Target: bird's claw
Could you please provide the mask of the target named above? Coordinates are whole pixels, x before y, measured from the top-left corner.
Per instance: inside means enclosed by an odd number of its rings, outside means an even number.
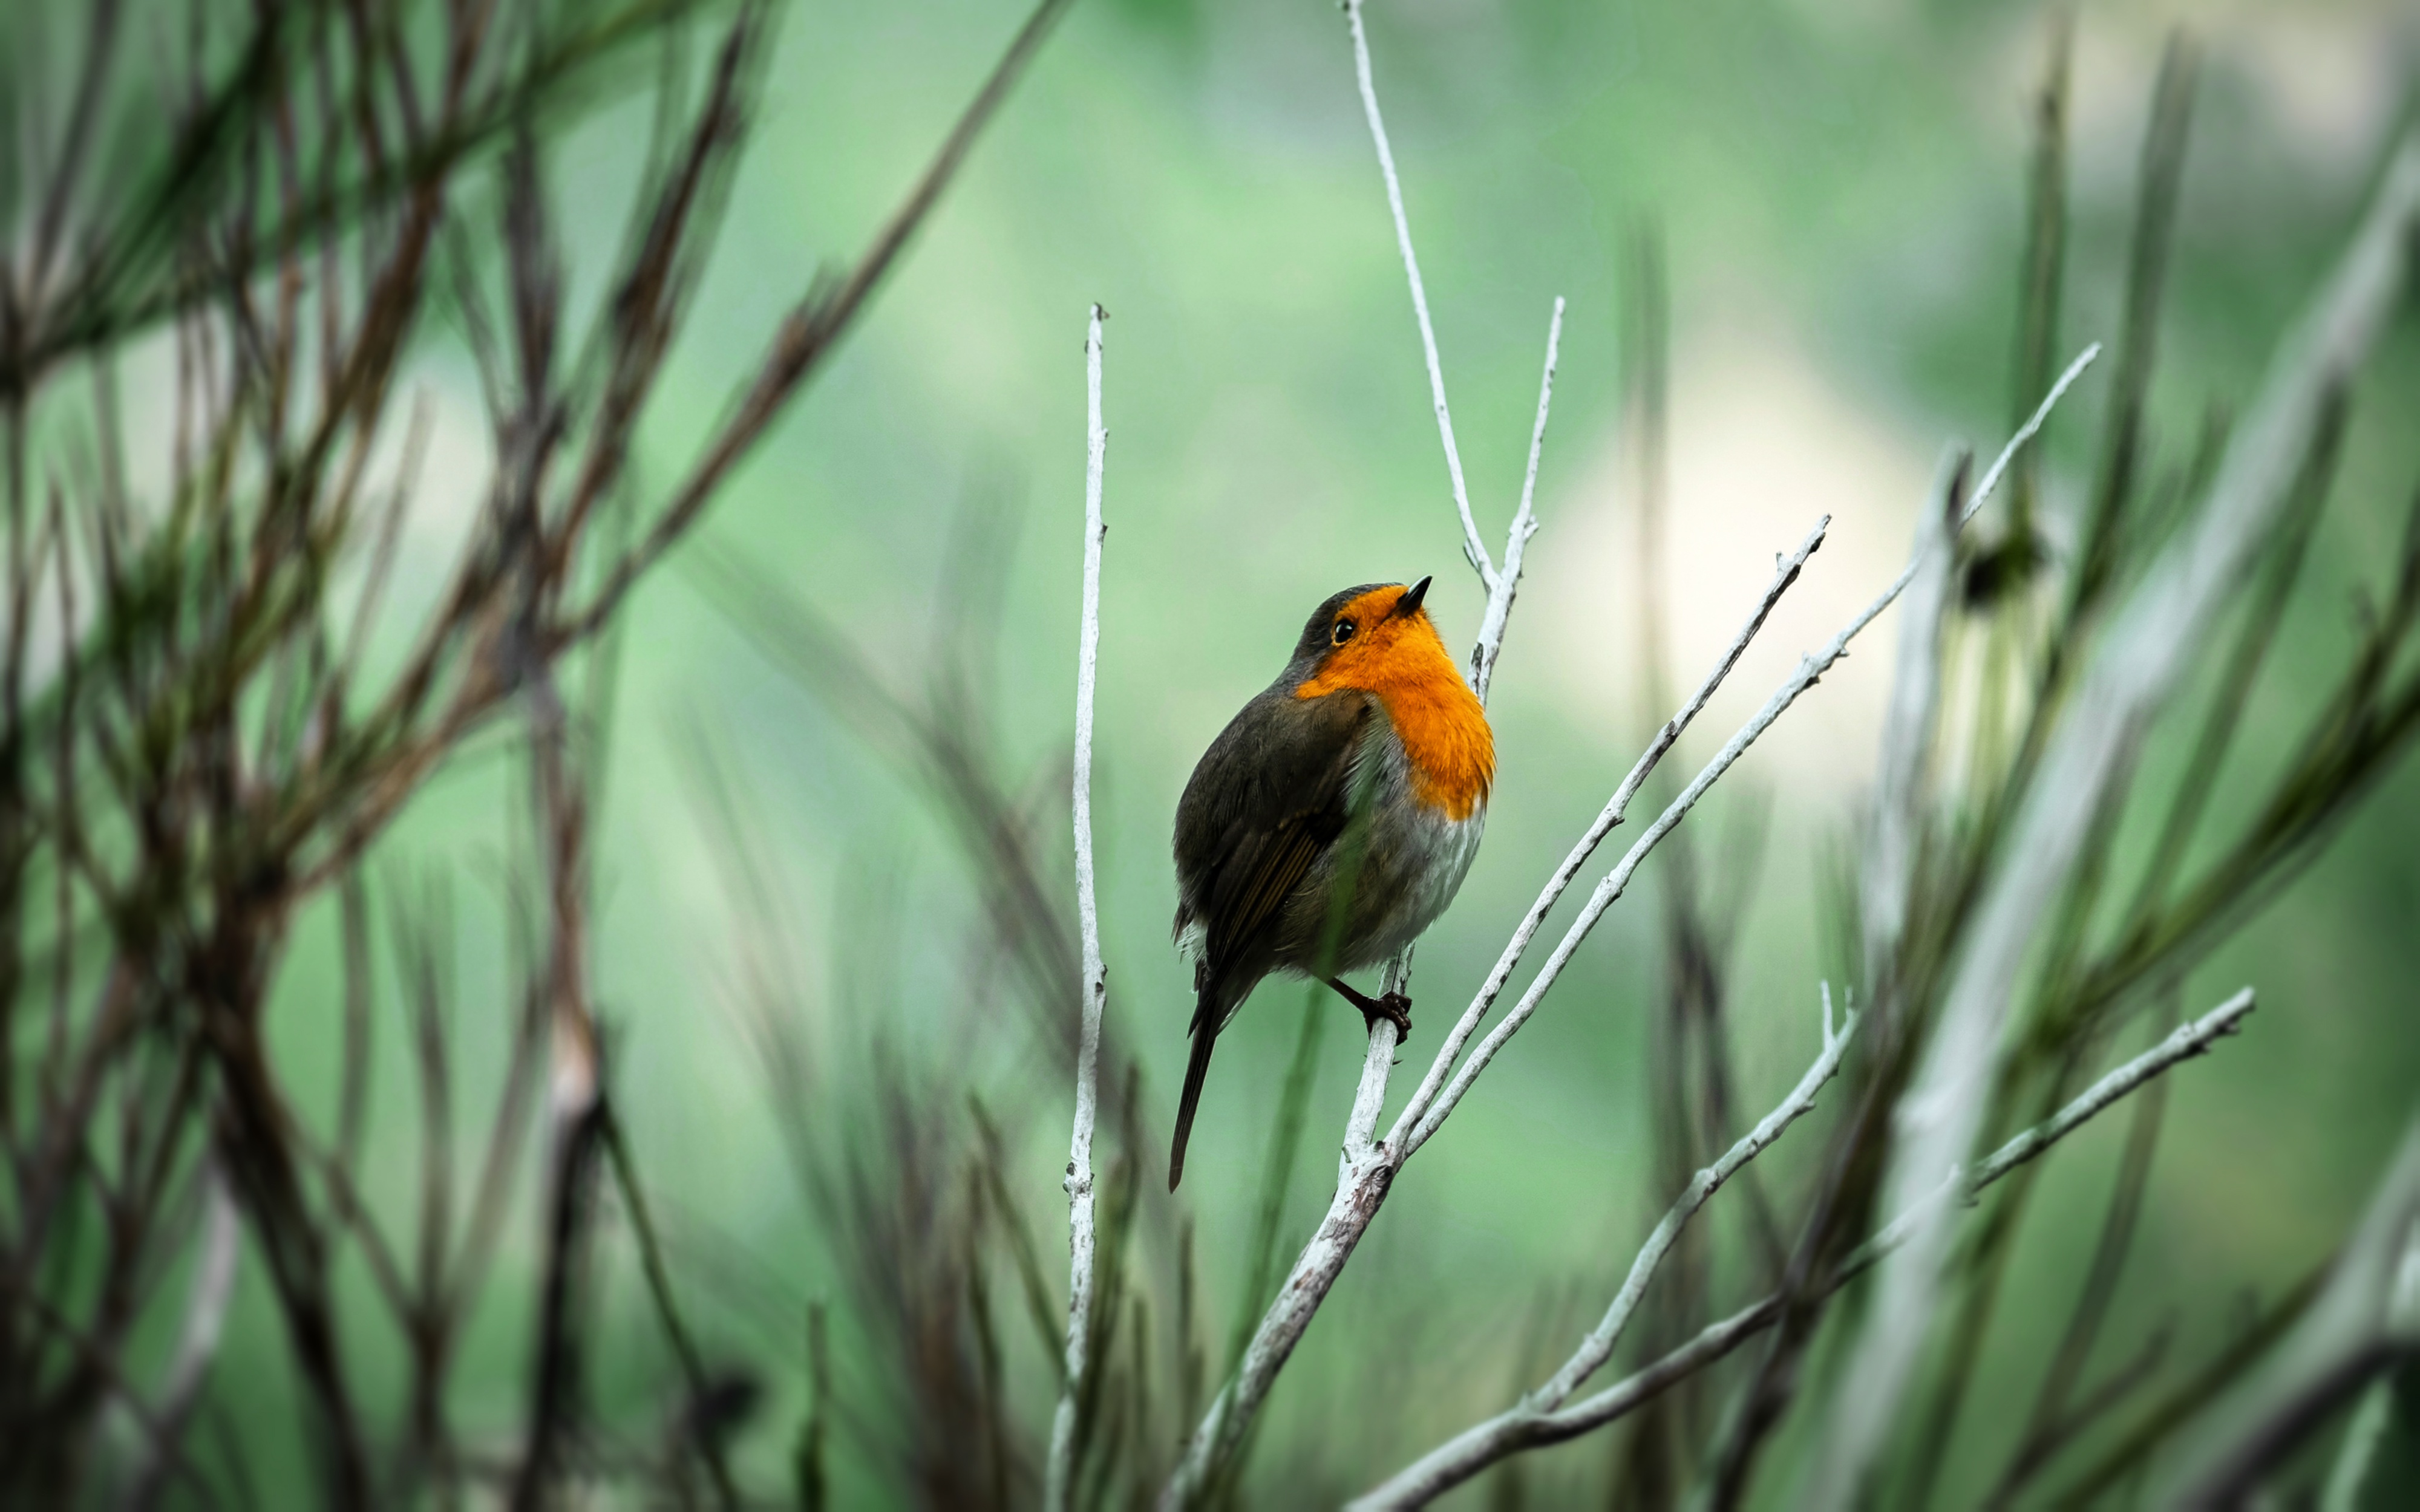
[[[1323,980],[1362,1013],[1367,1030],[1374,1033],[1375,1025],[1382,1019],[1395,1025],[1399,1044],[1408,1038],[1411,1026],[1409,1015],[1410,998],[1400,992],[1391,992],[1374,999],[1338,979],[1329,978]]]
[[[1399,1044],[1408,1040],[1411,1028],[1409,1011],[1412,1001],[1402,993],[1388,993],[1375,999],[1366,999],[1357,1005],[1362,1011],[1367,1028],[1373,1033],[1377,1022],[1383,1019],[1392,1024],[1397,1031]]]

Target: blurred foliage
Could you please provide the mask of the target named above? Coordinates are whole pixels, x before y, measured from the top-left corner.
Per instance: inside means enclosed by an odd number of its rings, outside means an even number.
[[[1110,1039],[1104,1062],[1104,1274],[1084,1410],[1086,1505],[1148,1501],[1326,1192],[1356,1056],[1274,984],[1232,1030],[1181,1205],[1162,1194],[1188,978],[1169,950],[1166,835],[1191,759],[1267,676],[1305,608],[1343,583],[1435,572],[1450,639],[1476,618],[1342,28],[1330,7],[1107,3],[1074,10],[949,196],[924,220],[917,182],[1022,11],[655,3],[22,7],[0,13],[0,394],[10,406],[11,1486],[245,1506],[374,1479],[440,1500],[541,1497],[551,1417],[560,1477],[606,1496],[801,1506],[1028,1504],[1039,1485],[1065,1285],[1060,1188],[1075,1028],[1064,836],[1082,433],[1078,323],[1113,311],[1098,808]],[[1456,907],[1420,947],[1424,1028],[1471,982],[1668,701],[1819,506],[1846,498],[1812,579],[1711,712],[1709,731],[1761,697],[1903,558],[1919,483],[1944,434],[1993,443],[2085,340],[2112,344],[1965,562],[1957,673],[1916,933],[1953,939],[2103,609],[2178,522],[2392,138],[2420,39],[2389,5],[1383,6],[1371,12],[1396,147],[1482,520],[1508,510],[1527,438],[1538,333],[1555,294],[1571,298],[1531,579],[1493,705],[1503,759],[1490,838]],[[2420,793],[2396,760],[2412,722],[2420,328],[2407,314],[2335,413],[2236,620],[2144,751],[2026,1000],[2024,1050],[1998,1089],[1993,1133],[2030,1121],[2172,1013],[2247,980],[2263,1009],[2241,1041],[2013,1180],[1970,1223],[1954,1305],[1887,1491],[1910,1505],[2123,1501],[2144,1461],[2296,1319],[2360,1210],[2420,1085],[2409,1029]],[[1537,1378],[1610,1290],[1638,1237],[1709,1151],[1797,1075],[1816,976],[1857,980],[1838,856],[1854,854],[1889,656],[1864,652],[1783,723],[1650,871],[1373,1230],[1256,1427],[1236,1505],[1333,1504]],[[1743,1393],[1790,1373],[1748,1351],[1612,1432],[1506,1466],[1466,1504],[1674,1505],[1694,1485],[1783,1506],[1806,1447],[1801,1416],[1739,1427]],[[1783,1277],[1793,1248],[1854,1243],[1873,1175],[1825,1158],[1905,1067],[1830,1104],[1704,1216],[1629,1348],[1640,1359]],[[228,857],[288,858],[298,880],[246,928],[241,1056],[204,1033],[206,997],[163,975],[44,1233],[28,1221],[65,1081],[131,927],[224,939],[258,873]],[[206,1271],[220,1180],[245,1214],[230,1293],[174,1455],[151,1455]],[[113,812],[86,887],[40,849],[62,774]],[[603,1118],[562,1119],[564,983],[599,1044]],[[2412,1392],[2397,1377],[2365,1505],[2410,1484]],[[406,319],[357,323],[427,206]],[[180,595],[258,560],[257,621]],[[180,872],[145,864],[145,794],[172,795]],[[2315,1491],[2354,1412],[2349,1402],[2281,1473]],[[132,1235],[121,1174],[156,1150],[155,1231]],[[361,503],[321,535],[285,533],[278,501],[325,524],[358,446]],[[515,657],[516,625],[561,631],[561,686]],[[341,1350],[353,1483],[311,1338]],[[468,17],[491,28],[457,100],[442,87]],[[77,706],[115,710],[101,741],[52,756]],[[443,674],[380,722],[443,624]],[[1797,1393],[1822,1393],[1829,1334],[1810,1334]]]

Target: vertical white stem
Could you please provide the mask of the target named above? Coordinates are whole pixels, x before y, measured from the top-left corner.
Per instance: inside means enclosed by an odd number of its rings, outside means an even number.
[[[1471,660],[1473,688],[1482,704],[1486,702],[1495,664],[1522,573],[1526,544],[1537,530],[1533,503],[1541,453],[1549,414],[1565,301],[1559,295],[1554,301],[1540,393],[1519,506],[1509,531],[1502,569],[1491,585]]]
[[[1106,985],[1097,916],[1090,794],[1099,622],[1099,580],[1103,535],[1102,486],[1107,438],[1101,401],[1102,307],[1092,306],[1087,340],[1088,445],[1085,534],[1072,802],[1082,976],[1077,1088],[1070,1158],[1064,1186],[1070,1201],[1071,1282],[1063,1393],[1053,1422],[1046,1487],[1046,1506],[1056,1512],[1067,1508],[1073,1480],[1077,1405],[1084,1376],[1095,1264],[1094,1199],[1092,1145],[1097,1109],[1098,1056]]]
[[[1439,356],[1396,169],[1375,95],[1369,51],[1361,15],[1361,0],[1344,0],[1353,47],[1359,90],[1386,186],[1401,254],[1423,346],[1432,395],[1454,499],[1465,535],[1465,553],[1491,594],[1496,588],[1498,575],[1481,542],[1469,501],[1444,388]]]

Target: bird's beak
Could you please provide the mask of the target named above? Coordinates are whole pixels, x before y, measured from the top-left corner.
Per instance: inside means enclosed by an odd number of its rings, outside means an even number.
[[[1433,580],[1433,577],[1424,577],[1404,593],[1392,609],[1390,617],[1400,617],[1408,618],[1419,610],[1426,591]]]

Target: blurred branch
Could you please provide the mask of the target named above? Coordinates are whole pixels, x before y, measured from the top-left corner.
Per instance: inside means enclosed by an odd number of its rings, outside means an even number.
[[[1707,870],[1685,825],[1666,841],[1658,903],[1660,960],[1642,1073],[1653,1111],[1653,1190],[1681,1190],[1726,1148],[1738,1119],[1728,1014],[1729,959],[1758,869],[1753,856],[1732,849],[1710,851]],[[1637,549],[1632,574],[1638,624],[1640,730],[1652,735],[1675,702],[1668,622],[1670,568],[1665,543],[1669,497],[1670,300],[1661,226],[1647,219],[1630,234],[1624,322],[1622,438],[1634,463]],[[1683,1389],[1661,1398],[1620,1443],[1614,1468],[1613,1499],[1640,1512],[1668,1512],[1678,1506],[1701,1428],[1701,1392]],[[1662,1269],[1661,1304],[1644,1319],[1639,1346],[1655,1354],[1689,1336],[1705,1322],[1714,1270],[1713,1236],[1699,1226],[1687,1230]],[[1778,1222],[1754,1169],[1745,1178],[1748,1218],[1762,1261],[1776,1270],[1783,1257]],[[1710,898],[1700,877],[1710,871],[1731,886]],[[1753,817],[1738,826],[1761,843],[1762,820]],[[1656,782],[1648,790],[1659,808],[1671,795]]]
[[[987,708],[953,707],[941,687],[921,702],[891,684],[844,629],[743,554],[709,541],[701,543],[693,560],[710,587],[709,599],[767,657],[888,755],[912,764],[928,786],[983,893],[985,904],[1025,982],[1023,997],[1061,1071],[1072,1081],[1080,1049],[1080,1021],[1069,1021],[1060,1006],[1081,995],[1080,925],[1057,900],[1063,896],[1047,875],[1032,824],[1002,776],[988,739]],[[1116,1124],[1131,1056],[1113,1035],[1102,1045],[1109,1063],[1100,1084],[1105,1114]]]
[[[2111,1403],[2102,1392],[2071,1405],[2114,1301],[2141,1213],[2167,1099],[2168,1083],[2160,1080],[2134,1103],[2124,1150],[2095,1247],[2067,1323],[2013,1453],[1987,1505],[1991,1510],[2006,1505],[2048,1464],[2058,1450],[2094,1422],[2102,1421]],[[2174,995],[2164,1005],[2162,1028],[2174,1022]],[[2118,1384],[2141,1378],[2134,1372],[2119,1370],[2110,1383]],[[2153,1347],[2143,1357],[2155,1365],[2159,1350]],[[2164,1335],[2153,1335],[2152,1345],[2164,1343]]]
[[[1094,698],[1098,659],[1101,556],[1106,529],[1103,517],[1103,474],[1108,433],[1102,418],[1102,325],[1107,314],[1098,303],[1092,305],[1087,341],[1088,452],[1072,805],[1078,921],[1082,949],[1082,993],[1071,1153],[1064,1183],[1070,1205],[1071,1282],[1062,1392],[1053,1423],[1044,1504],[1050,1512],[1065,1512],[1079,1458],[1077,1437],[1078,1397],[1085,1388],[1094,1282],[1094,1209],[1092,1144],[1097,1107],[1098,1069],[1106,969],[1102,955],[1095,892],[1091,795]]]
[[[2180,33],[2172,33],[2164,50],[2138,170],[2138,197],[2130,249],[2126,298],[2117,347],[2102,455],[2070,582],[2068,618],[2099,602],[2114,571],[2123,503],[2135,493],[2142,462],[2144,413],[2155,366],[2160,311],[2170,258],[2199,63],[2199,50]]]
[[[2357,366],[2396,303],[2420,195],[2420,138],[2412,138],[2395,157],[2366,224],[2305,322],[2279,354],[2258,401],[2231,441],[2200,521],[2164,553],[2095,656],[2043,758],[2006,853],[2009,862],[1979,905],[1922,1068],[1899,1103],[1886,1206],[1905,1208],[1973,1143],[2015,985],[2038,923],[2084,843],[2099,800],[2284,507],[2328,393]],[[1809,1512],[1835,1512],[1854,1501],[1891,1424],[1933,1312],[1947,1237],[1947,1214],[1925,1223],[1886,1267],[1878,1306],[1857,1343],[1808,1493]]]
[[[752,448],[845,331],[935,204],[1071,0],[1040,0],[910,192],[844,279],[819,278],[784,317],[752,382],[657,517],[644,541],[613,564],[588,607],[564,619],[554,633],[562,645],[584,640],[603,625],[639,577],[662,558],[702,513],[725,477]]]
[[[2115,1443],[2058,1491],[2052,1504],[2061,1507],[2086,1507],[2115,1486],[2138,1478],[2145,1461],[2172,1439],[2176,1432],[2268,1355],[2268,1351],[2307,1311],[2329,1270],[2324,1262],[2307,1272],[2274,1303],[2259,1310],[2217,1356],[2137,1415]]]
[[[738,1504],[737,1493],[726,1466],[717,1425],[700,1421],[716,1388],[676,1301],[658,1234],[620,1120],[609,1102],[602,1110],[602,1142],[631,1222],[650,1300],[659,1320],[681,1367],[690,1396],[684,1417],[697,1424],[694,1439],[706,1464],[721,1507],[731,1508]]]
[[[2045,80],[2035,101],[2035,151],[2031,170],[2028,241],[2024,262],[2021,316],[2011,423],[2021,423],[2027,402],[2048,383],[2055,352],[2068,224],[2066,177],[2072,69],[2073,12],[2063,8],[2053,12],[2051,54]],[[2015,553],[2009,563],[2027,573],[2038,555],[2033,523],[2039,482],[2039,452],[2030,452],[2019,457],[2010,488],[2005,552]]]
[[[1891,690],[1886,707],[1859,903],[1864,933],[1864,979],[1870,1011],[1881,1011],[1886,1026],[1900,1014],[1899,985],[1892,978],[1907,918],[1920,840],[1927,763],[1941,698],[1943,622],[1951,599],[1952,576],[1971,453],[1957,449],[1945,455],[1921,513]]]
[[[329,0],[259,8],[228,76],[184,110],[167,160],[141,180],[122,214],[96,230],[72,276],[54,283],[41,307],[22,313],[19,339],[0,344],[0,392],[34,388],[69,359],[129,340],[163,319],[182,316],[225,298],[300,249],[329,244],[379,211],[463,173],[497,140],[566,105],[627,51],[709,8],[716,0],[631,0],[609,8],[571,7],[585,23],[552,31],[529,27],[515,68],[473,100],[468,89],[491,36],[485,10],[448,0],[451,44],[442,118],[428,122],[400,152],[385,150],[370,97],[383,39],[354,38],[365,50],[340,120],[329,120],[309,181],[267,224],[216,243],[204,257],[186,235],[243,174],[246,157],[261,147],[318,37],[347,8]],[[74,160],[53,169],[54,191],[73,183]],[[360,162],[346,174],[349,147]]]
[[[155,1505],[166,1484],[171,1450],[179,1443],[223,1338],[240,1256],[240,1218],[225,1181],[213,1165],[205,1164],[199,1175],[203,1206],[201,1244],[191,1280],[176,1349],[159,1389],[153,1430],[129,1472],[116,1505],[131,1512]]]
[[[2326,1416],[2389,1365],[2420,1352],[2420,1121],[2412,1123],[2362,1218],[2339,1253],[2313,1303],[2257,1371],[2208,1409],[2155,1477],[2144,1504],[2197,1511],[2241,1506],[2263,1474]]]
[[[583,1407],[585,1322],[577,1315],[584,1300],[597,1182],[596,1165],[608,1124],[601,1031],[591,1006],[587,986],[587,798],[568,755],[565,711],[551,676],[541,675],[530,697],[533,809],[541,844],[549,918],[543,980],[549,1020],[547,1211],[525,1446],[511,1497],[516,1512],[530,1512],[552,1504],[566,1432]]]

